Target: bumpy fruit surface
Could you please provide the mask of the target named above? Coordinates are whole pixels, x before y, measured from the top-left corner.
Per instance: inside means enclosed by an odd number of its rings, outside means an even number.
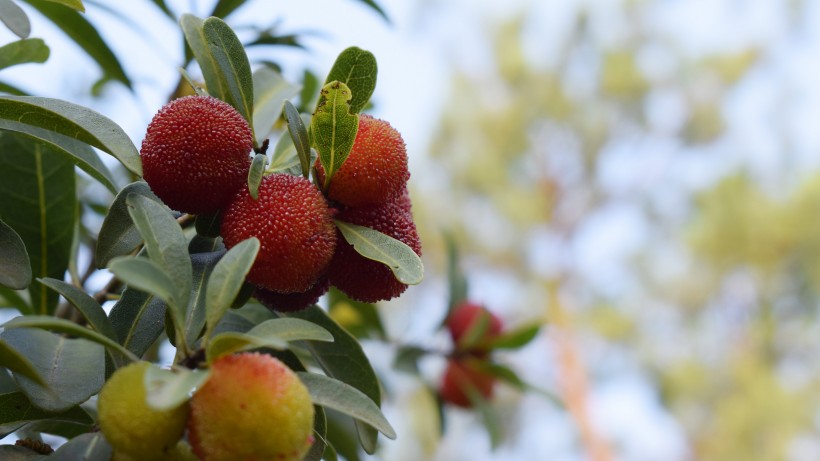
[[[383,300],[388,300],[398,296],[406,290],[407,286],[396,279],[389,267],[379,262],[362,257],[339,233],[337,249],[328,271],[328,277],[331,283],[351,298],[358,301],[371,303]],[[383,233],[408,245],[417,255],[421,255],[421,246],[415,224],[402,196],[387,204],[373,207],[351,208],[340,212],[337,218],[342,221],[371,228]]]
[[[261,244],[258,255],[247,277],[248,281],[265,289],[285,293],[303,292],[311,288],[325,272],[336,248],[336,230],[331,218],[327,202],[317,187],[305,178],[283,174],[274,174],[265,177],[259,187],[257,200],[253,199],[247,189],[240,190],[225,210],[222,217],[221,232],[226,247],[230,248],[250,237],[257,237]]]
[[[154,410],[147,405],[145,388],[143,384],[145,373],[151,365],[147,362],[137,362],[117,370],[103,386],[98,399],[98,420],[100,428],[115,452],[139,459],[163,459],[174,449],[184,432],[189,412],[187,404],[168,410]]]
[[[482,335],[473,342],[480,347],[482,343],[500,334],[502,330],[502,322],[497,316],[482,306],[473,302],[465,301],[456,306],[447,321],[447,327],[455,344],[459,345],[465,334],[473,328],[482,328],[478,323],[486,321],[487,323]],[[484,316],[486,320],[482,320]]]
[[[257,300],[271,310],[281,312],[295,312],[306,308],[318,302],[319,298],[329,290],[330,284],[326,277],[321,277],[313,286],[305,292],[291,293],[281,293],[260,288],[256,289],[253,295]]]
[[[296,461],[302,459],[313,442],[313,430],[314,410],[308,391],[296,375],[284,364],[271,356],[257,353],[244,353],[222,357],[213,362],[211,376],[192,398],[188,437],[194,452],[203,461],[226,461],[265,460]]]
[[[448,361],[439,392],[443,401],[460,407],[469,408],[473,406],[473,402],[469,396],[472,392],[486,399],[492,398],[495,381],[493,376],[482,371],[477,366],[479,362],[475,359],[460,360],[452,359]]]
[[[140,152],[142,161],[144,178],[155,194],[172,209],[192,214],[211,213],[223,207],[246,182],[251,162],[249,155],[253,147],[251,130],[245,119],[229,104],[209,96],[186,96],[172,101],[160,109],[149,124]]]
[[[392,200],[404,190],[410,175],[407,163],[407,156],[405,144],[399,133],[386,122],[367,115],[360,115],[358,131],[351,152],[340,168],[333,176],[327,194],[330,199],[351,207],[383,204]],[[323,184],[325,180],[325,172],[318,158],[315,165],[319,183]]]

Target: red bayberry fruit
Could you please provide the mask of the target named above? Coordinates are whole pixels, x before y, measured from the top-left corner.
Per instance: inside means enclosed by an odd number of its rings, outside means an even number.
[[[322,277],[310,288],[307,291],[294,293],[282,293],[261,288],[256,289],[253,296],[262,304],[272,310],[280,312],[295,312],[306,308],[311,305],[315,304],[319,299],[323,295],[330,289],[330,283],[326,277]]]
[[[468,408],[474,406],[469,394],[474,393],[486,399],[492,398],[495,378],[491,375],[478,369],[479,362],[475,359],[461,360],[449,359],[440,387],[440,395],[444,401],[457,406]]]
[[[223,207],[246,182],[251,162],[249,154],[253,147],[251,130],[246,120],[229,104],[209,96],[186,96],[172,101],[160,109],[149,124],[140,152],[142,161],[144,178],[156,195],[171,208],[183,212],[195,214],[214,212]]]
[[[191,414],[188,423],[188,438],[195,454],[204,461],[271,460],[301,461],[313,442],[314,408],[308,391],[297,375],[279,360],[268,355],[256,353],[244,353],[220,357],[211,365],[211,375],[202,387],[195,392],[190,402]]]
[[[392,200],[404,190],[410,175],[407,164],[407,156],[405,144],[401,136],[388,122],[365,115],[360,115],[358,131],[351,152],[340,168],[332,177],[327,195],[329,199],[351,207],[357,207],[382,204]],[[319,183],[324,185],[325,171],[318,158],[314,164]]]
[[[486,327],[480,337],[474,338],[473,344],[479,349],[481,348],[481,343],[485,342],[500,334],[503,326],[501,320],[494,314],[481,305],[468,301],[464,301],[456,306],[447,321],[447,326],[454,343],[458,346],[467,332],[474,328],[481,328],[477,323],[481,321],[486,321]],[[482,316],[486,317],[486,320],[482,320]]]
[[[354,300],[371,303],[396,297],[405,291],[407,286],[396,279],[389,267],[379,262],[363,257],[339,234],[337,248],[328,270],[328,277],[331,283]],[[346,209],[340,212],[336,218],[342,221],[371,228],[383,233],[408,245],[417,255],[421,255],[421,246],[416,228],[411,215],[405,208],[405,203],[399,198],[387,204],[379,206]]]
[[[327,202],[317,187],[305,178],[284,174],[274,174],[263,178],[258,190],[258,199],[254,200],[247,189],[240,190],[222,213],[221,233],[226,247],[230,248],[248,238],[257,237],[261,244],[259,252],[246,280],[265,289],[286,293],[304,292],[313,286],[326,270],[336,248],[336,230],[331,218]]]

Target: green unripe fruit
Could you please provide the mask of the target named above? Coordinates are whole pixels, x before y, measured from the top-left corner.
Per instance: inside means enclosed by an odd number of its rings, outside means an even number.
[[[116,371],[104,385],[98,397],[98,421],[100,428],[115,452],[139,459],[166,459],[167,455],[173,450],[183,435],[188,417],[189,409],[187,404],[168,410],[156,410],[149,407],[146,401],[146,393],[144,383],[144,376],[151,364],[147,362],[136,362]]]
[[[301,461],[313,442],[314,407],[307,389],[295,373],[280,361],[268,355],[256,353],[244,353],[220,357],[211,365],[211,376],[192,398],[188,437],[194,452],[203,461],[261,461],[265,460],[292,461]]]

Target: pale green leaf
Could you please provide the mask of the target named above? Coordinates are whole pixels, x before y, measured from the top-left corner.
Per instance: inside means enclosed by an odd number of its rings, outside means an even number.
[[[30,21],[24,10],[12,0],[0,0],[0,20],[16,35],[22,39],[26,38],[29,36],[31,29]]]
[[[287,99],[297,94],[300,87],[289,82],[274,70],[267,67],[261,67],[253,73],[254,108],[253,117],[253,126],[256,134],[257,144],[261,145],[263,141],[271,132],[282,112],[282,106]]]
[[[210,375],[210,370],[194,370],[180,369],[170,370],[162,369],[156,366],[150,366],[147,370],[144,377],[144,385],[146,390],[148,406],[156,410],[169,410],[177,407],[187,402],[195,389],[201,387]]]
[[[284,111],[288,124],[288,130],[300,161],[302,176],[308,179],[311,166],[311,150],[309,142],[307,130],[303,122],[300,114],[296,108],[290,101],[284,101]]]
[[[0,47],[0,69],[2,69],[20,64],[29,63],[43,63],[48,59],[50,52],[49,48],[42,39],[36,38],[19,40],[12,42]]]
[[[206,288],[206,326],[205,339],[209,338],[214,329],[236,297],[245,281],[246,276],[254,262],[260,247],[260,241],[253,237],[239,243],[230,249],[218,262],[209,276]]]
[[[32,275],[30,262],[25,245],[19,235],[9,226],[0,219],[0,285],[17,290],[24,289],[31,283]]]
[[[424,272],[422,261],[412,248],[400,241],[373,229],[336,220],[335,222],[344,237],[354,248],[358,253],[367,258],[383,263],[389,267],[398,281],[405,284],[414,285],[422,281]]]
[[[267,156],[263,154],[256,154],[253,159],[248,175],[248,185],[249,193],[255,201],[258,197],[258,190],[265,173],[265,168],[267,161]]]

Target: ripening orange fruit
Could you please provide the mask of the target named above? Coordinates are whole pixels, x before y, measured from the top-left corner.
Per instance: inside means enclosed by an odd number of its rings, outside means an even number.
[[[297,375],[279,360],[266,354],[254,353],[243,353],[219,357],[211,366],[211,375],[204,385],[195,392],[191,400],[191,415],[188,426],[188,438],[195,454],[203,461],[261,461],[265,460],[292,461],[301,461],[313,443],[314,408],[308,391]]]

